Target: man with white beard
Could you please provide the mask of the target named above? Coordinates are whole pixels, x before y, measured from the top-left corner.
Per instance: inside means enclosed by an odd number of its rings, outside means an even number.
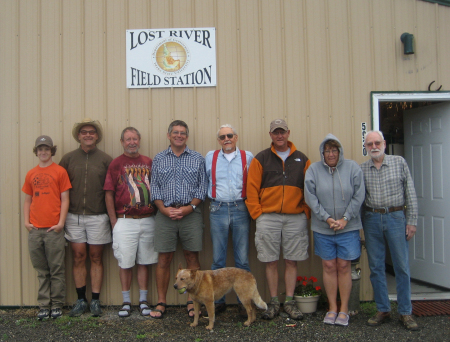
[[[400,156],[385,155],[386,142],[381,131],[369,131],[366,136],[365,145],[371,159],[361,165],[365,180],[366,193],[364,211],[362,218],[369,264],[371,272],[370,277],[374,292],[374,297],[378,311],[376,315],[368,320],[367,325],[372,326],[377,326],[389,319],[391,310],[388,295],[385,271],[385,239],[388,244],[394,268],[397,287],[398,312],[400,316],[400,320],[408,330],[418,330],[418,326],[412,316],[410,277],[408,254],[408,242],[414,235],[416,230],[418,211],[417,200],[413,182],[406,160]]]

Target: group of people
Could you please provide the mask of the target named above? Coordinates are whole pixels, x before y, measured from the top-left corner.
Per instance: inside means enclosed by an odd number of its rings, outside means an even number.
[[[193,269],[200,268],[199,253],[202,249],[203,221],[200,205],[208,195],[210,202],[210,230],[213,248],[213,270],[226,267],[228,237],[231,231],[235,266],[250,272],[248,256],[251,218],[256,220],[255,242],[258,259],[265,264],[266,277],[271,298],[261,318],[272,319],[280,313],[280,303],[278,297],[278,262],[281,248],[285,265],[284,278],[286,293],[283,309],[293,319],[300,319],[304,316],[295,304],[294,295],[297,276],[297,262],[308,259],[308,220],[311,219],[315,254],[322,258],[324,284],[330,305],[323,323],[347,326],[349,321],[348,304],[352,284],[350,262],[360,256],[360,229],[364,229],[373,289],[378,313],[367,322],[374,327],[389,319],[390,310],[385,273],[385,238],[389,245],[397,281],[398,309],[403,324],[412,331],[418,328],[411,314],[408,243],[415,233],[417,221],[417,200],[408,166],[402,157],[384,155],[386,144],[380,131],[371,131],[366,135],[365,144],[371,158],[360,166],[345,158],[342,144],[334,135],[328,134],[319,146],[321,161],[314,163],[289,140],[290,131],[284,119],[271,121],[269,132],[272,145],[256,155],[237,148],[238,132],[229,124],[222,125],[216,134],[220,149],[208,152],[205,158],[188,148],[189,128],[182,120],[173,120],[168,129],[169,147],[151,159],[139,153],[141,135],[135,127],[128,127],[123,130],[120,139],[124,153],[114,160],[96,147],[104,135],[99,121],[86,119],[75,124],[72,134],[81,147],[66,154],[57,165],[51,160],[57,149],[48,135],[37,138],[33,151],[39,159],[39,165],[28,172],[22,189],[25,193],[24,212],[25,225],[29,232],[29,250],[32,263],[38,274],[39,319],[61,317],[65,297],[64,256],[65,237],[70,242],[73,254],[73,274],[78,299],[68,315],[78,317],[89,309],[94,317],[102,313],[99,299],[103,276],[102,254],[104,246],[111,242],[115,257],[118,261],[123,300],[118,316],[129,317],[131,309],[130,291],[133,267],[137,264],[137,280],[139,288],[139,310],[141,315],[162,319],[166,310],[166,298],[170,277],[170,266],[180,238],[187,267]],[[156,279],[158,302],[152,309],[147,301],[150,264],[156,264]],[[92,294],[90,305],[86,298],[87,254],[91,260],[90,274]],[[225,296],[217,300],[215,306],[216,314],[226,310]],[[193,302],[188,296],[187,313],[193,318]],[[239,301],[239,313],[245,317],[246,311]],[[341,301],[340,310],[336,300],[338,289]]]

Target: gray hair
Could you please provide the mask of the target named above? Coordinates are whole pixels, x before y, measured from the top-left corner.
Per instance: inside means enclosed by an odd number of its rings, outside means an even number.
[[[124,141],[124,136],[125,132],[129,131],[134,132],[138,135],[140,141],[141,137],[141,135],[139,131],[136,128],[132,127],[127,127],[122,131],[120,140],[123,141]]]
[[[371,133],[376,133],[380,136],[382,140],[385,140],[384,136],[382,132],[377,130],[369,130],[366,134],[366,136],[370,134]]]
[[[228,128],[232,129],[233,133],[233,134],[237,135],[237,131],[236,130],[232,125],[228,124],[223,124],[225,125],[220,126],[219,130],[217,132],[217,137],[219,137],[219,133],[222,128]]]

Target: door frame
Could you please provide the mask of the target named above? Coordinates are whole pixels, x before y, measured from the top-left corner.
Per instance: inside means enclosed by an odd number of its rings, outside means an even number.
[[[371,110],[372,130],[380,130],[380,123],[379,102],[399,102],[403,101],[410,102],[419,102],[421,101],[438,102],[450,101],[450,92],[446,91],[436,91],[416,92],[400,91],[396,92],[392,91],[393,92],[371,91]],[[411,299],[416,300],[433,299],[435,300],[450,299],[450,292],[446,291],[445,290],[439,293],[421,293],[422,287],[416,288],[418,289],[412,287],[411,292]],[[396,295],[389,294],[389,300],[396,300]],[[418,293],[414,292],[418,291]]]
[[[437,101],[450,101],[450,92],[444,91],[436,91],[414,92],[391,92],[371,91],[371,108],[372,130],[379,130],[380,119],[379,118],[379,102],[398,102],[402,101],[411,102],[428,101],[432,102]]]

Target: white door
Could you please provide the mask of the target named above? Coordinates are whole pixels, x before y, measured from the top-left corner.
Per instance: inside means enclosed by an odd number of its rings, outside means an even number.
[[[419,216],[416,234],[409,244],[409,253],[411,272],[411,278],[450,288],[450,105],[448,102],[425,107],[404,111],[405,157],[409,166],[414,182],[418,200]]]

